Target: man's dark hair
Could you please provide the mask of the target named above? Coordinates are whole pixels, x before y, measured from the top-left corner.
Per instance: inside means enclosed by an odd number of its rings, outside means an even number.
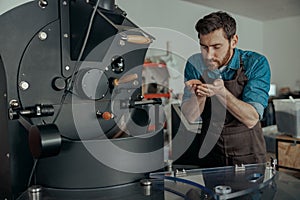
[[[226,12],[218,11],[205,16],[196,23],[195,28],[198,33],[198,38],[200,38],[200,34],[205,35],[210,33],[218,29],[223,28],[223,29],[225,33],[225,38],[226,38],[230,41],[233,36],[235,35],[236,31],[236,23],[234,18],[233,18],[228,14]]]

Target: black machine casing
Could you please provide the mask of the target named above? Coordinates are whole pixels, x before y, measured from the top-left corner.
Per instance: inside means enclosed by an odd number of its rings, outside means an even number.
[[[162,150],[151,162],[163,163],[163,141],[162,128],[157,126],[155,132],[148,132],[147,127],[149,119],[146,113],[150,105],[134,104],[141,101],[142,66],[149,43],[145,42],[129,42],[126,38],[126,34],[132,34],[147,40],[152,37],[140,30],[132,30],[139,28],[126,18],[124,12],[114,5],[114,1],[101,1],[94,18],[86,45],[81,55],[81,47],[83,46],[89,23],[96,1],[72,0],[53,0],[49,1],[32,1],[4,13],[0,18],[1,33],[0,38],[0,140],[0,199],[15,199],[33,183],[49,188],[68,189],[88,189],[114,186],[134,182],[146,176],[148,170],[134,172],[130,170],[126,171],[115,169],[101,162],[85,147],[89,145],[99,147],[96,152],[105,152],[115,162],[120,161],[120,165],[128,159],[102,148],[109,142],[124,150],[138,154]],[[114,80],[120,80],[125,76],[132,77],[123,84],[114,84]],[[113,67],[113,61],[121,57],[122,61],[121,68]],[[33,154],[36,158],[36,167],[31,183],[29,179],[34,164]],[[113,115],[108,121],[100,117],[105,111]],[[126,137],[115,138],[116,133],[125,132]],[[66,87],[74,80],[71,90]],[[138,164],[147,168],[148,162]],[[122,123],[126,125],[126,130],[122,128]],[[33,143],[41,139],[41,144]],[[39,149],[37,154],[31,153]],[[34,132],[32,137],[29,132]],[[41,112],[40,108],[46,110]],[[76,68],[79,63],[80,67]]]

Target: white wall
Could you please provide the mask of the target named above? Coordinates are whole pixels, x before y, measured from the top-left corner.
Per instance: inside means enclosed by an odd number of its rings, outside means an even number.
[[[189,37],[194,41],[193,48],[197,48],[195,52],[199,52],[199,47],[197,38],[197,34],[194,28],[197,21],[205,15],[218,10],[207,7],[182,1],[178,0],[116,0],[117,5],[128,13],[128,18],[141,27],[161,27],[177,31]],[[239,36],[239,42],[238,47],[247,50],[253,50],[262,53],[263,51],[263,23],[259,21],[236,15],[229,12],[237,20],[237,32]],[[171,66],[182,76],[173,76],[170,82],[170,88],[174,90],[175,93],[179,93],[183,91],[183,73],[185,62],[184,56],[181,56],[181,59],[177,57],[176,64]],[[174,46],[181,42],[182,38],[176,37],[169,37],[171,50],[175,50]],[[188,48],[190,47],[182,46],[182,48]],[[161,36],[158,34],[156,37],[158,38]]]
[[[196,32],[194,28],[195,25],[198,20],[205,15],[218,10],[207,7],[191,3],[178,0],[116,0],[116,4],[122,9],[128,13],[128,18],[130,19],[140,26],[161,27],[172,29],[183,33],[191,37],[196,40],[197,38]],[[262,37],[263,39],[263,23],[252,19],[233,14],[229,12],[236,20],[238,25],[237,30],[240,38],[239,45],[240,48],[245,48],[255,50],[261,52],[263,48]]]
[[[293,90],[300,90],[300,16],[296,17],[286,18],[283,19],[268,21],[264,23],[264,27],[263,50],[268,57],[270,62],[272,73],[272,82],[276,84],[278,88],[285,87],[289,87]]]

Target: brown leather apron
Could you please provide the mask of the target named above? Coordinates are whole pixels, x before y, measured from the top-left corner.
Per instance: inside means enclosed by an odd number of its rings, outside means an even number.
[[[266,162],[266,151],[265,142],[262,131],[261,126],[259,121],[253,128],[248,128],[226,110],[225,122],[222,122],[222,131],[219,139],[211,152],[201,161],[203,166],[208,167],[214,167],[239,164],[261,163]],[[203,120],[203,126],[200,134],[208,134],[209,123],[217,124],[220,123],[216,117],[210,118],[213,116],[218,116],[217,112],[214,114],[211,112],[216,112],[220,109],[211,109],[211,106],[227,109],[217,100],[217,97],[213,97],[207,98],[204,110],[201,116]],[[233,79],[228,81],[224,81],[225,86],[236,98],[241,99],[244,87],[248,80],[245,74],[244,66],[241,57],[240,59],[240,67],[237,71]],[[209,78],[207,72],[205,72],[200,80],[210,84],[213,80]]]

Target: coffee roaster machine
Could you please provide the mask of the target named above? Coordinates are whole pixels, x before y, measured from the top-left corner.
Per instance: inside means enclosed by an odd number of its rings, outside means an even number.
[[[161,102],[153,100],[144,100],[141,94],[142,82],[142,68],[147,48],[154,38],[139,28],[126,17],[126,13],[117,6],[113,0],[36,0],[25,3],[2,14],[0,21],[1,30],[0,87],[1,94],[0,107],[0,164],[0,192],[1,199],[15,199],[30,186],[40,185],[46,188],[56,188],[62,190],[92,190],[96,188],[106,188],[135,182],[143,178],[150,171],[156,171],[163,167],[163,133],[157,118],[153,119],[147,114],[150,106],[158,107]],[[157,125],[155,130],[150,131],[146,128],[150,122]]]

